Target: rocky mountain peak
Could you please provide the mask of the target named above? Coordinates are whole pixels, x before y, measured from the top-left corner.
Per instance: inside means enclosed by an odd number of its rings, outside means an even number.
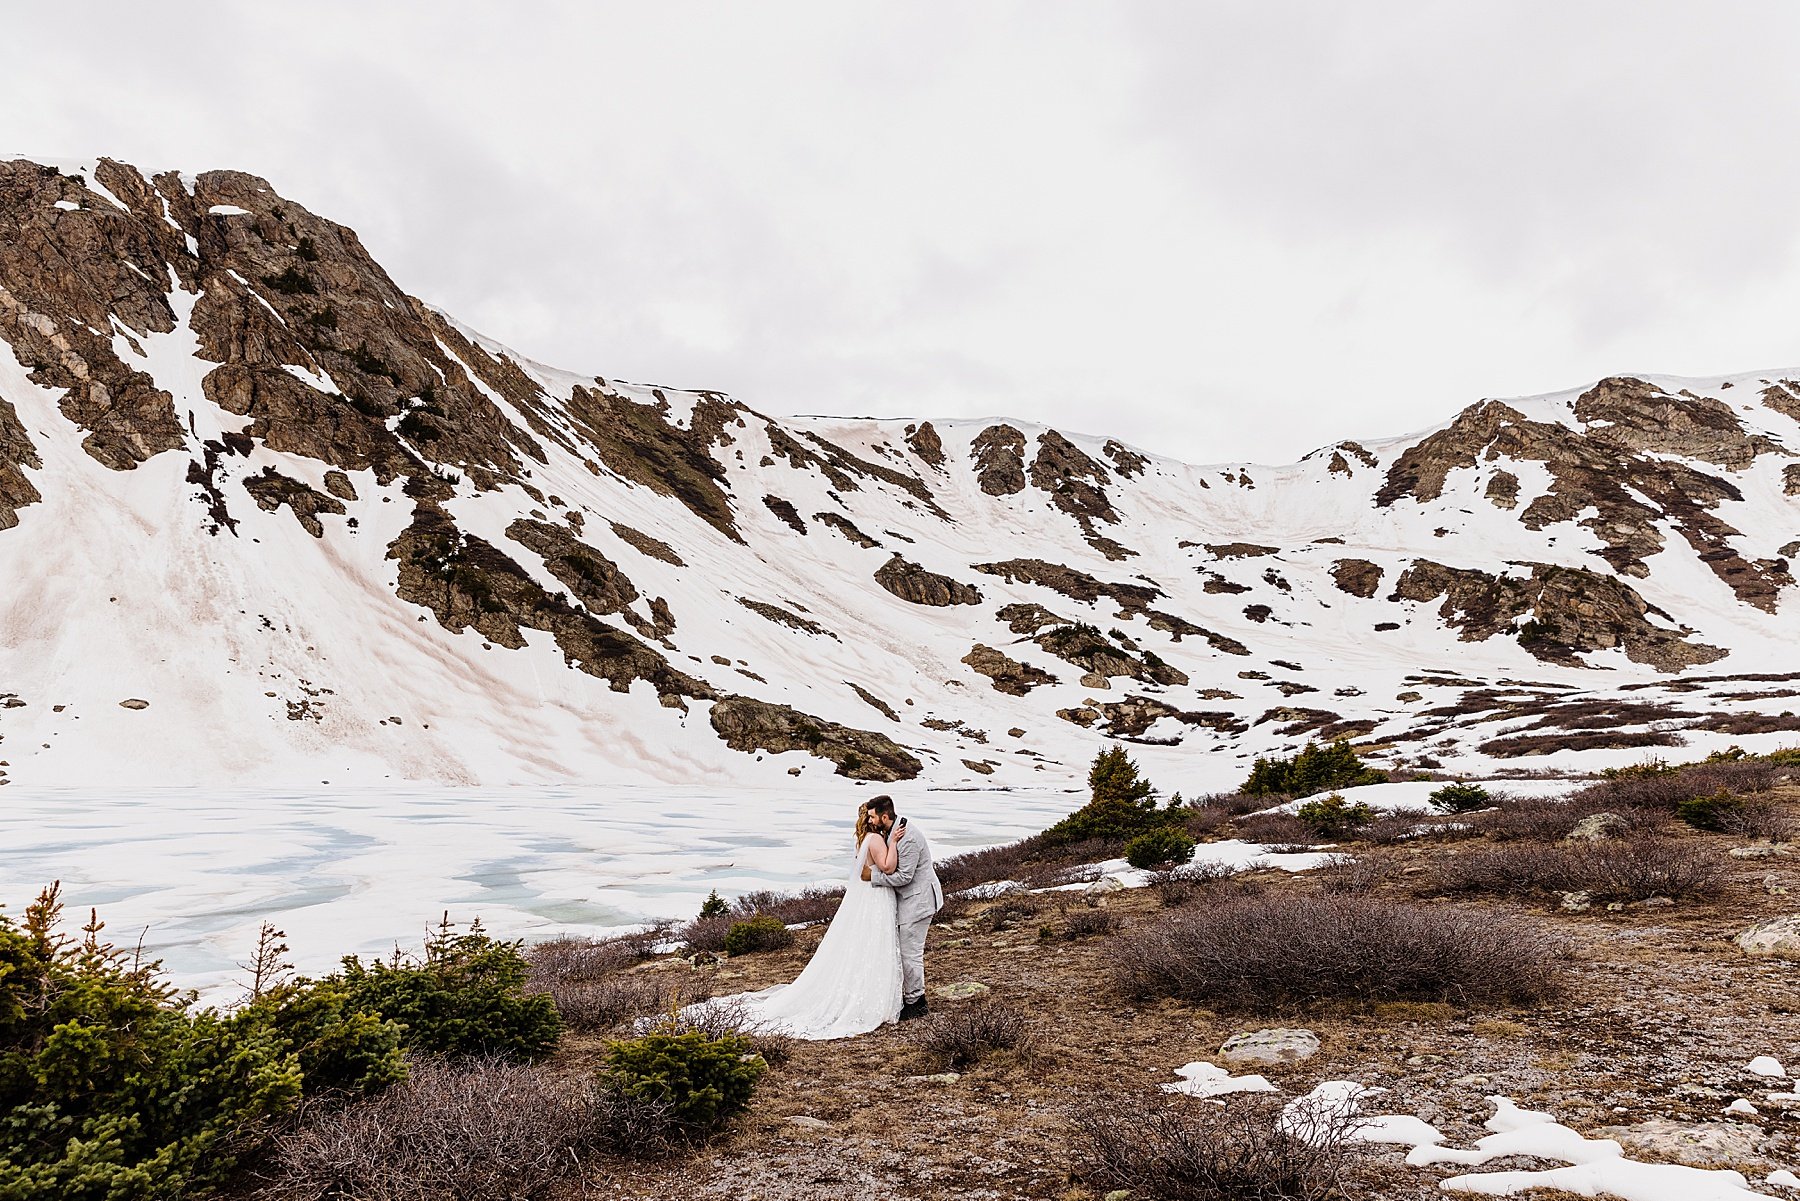
[[[1542,698],[1648,687],[1741,662],[1764,675],[1794,654],[1778,624],[1800,535],[1800,386],[1786,379],[1617,377],[1559,396],[1478,402],[1422,437],[1330,446],[1289,467],[1183,465],[1107,439],[1013,421],[777,419],[718,393],[575,375],[528,361],[403,291],[348,230],[239,172],[151,173],[103,159],[80,167],[0,162],[0,571],[22,584],[0,599],[1,780],[86,781],[95,772],[172,782],[418,779],[468,783],[596,777],[670,781],[828,773],[854,780],[1006,781],[1074,776],[1103,738],[1132,739],[1177,773],[1198,754],[1249,755],[1333,732],[1364,736],[1396,758],[1494,757],[1494,726],[1420,716],[1447,689],[1499,695],[1522,679]],[[1711,708],[1677,720],[1698,733],[1741,727],[1728,684],[1704,684]]]

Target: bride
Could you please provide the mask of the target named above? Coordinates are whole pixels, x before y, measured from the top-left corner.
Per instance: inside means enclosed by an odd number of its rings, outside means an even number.
[[[828,1040],[862,1034],[898,1019],[902,1005],[902,970],[897,931],[897,894],[893,888],[871,886],[869,868],[888,874],[895,870],[900,842],[907,834],[904,824],[895,828],[890,842],[874,827],[868,802],[858,808],[855,830],[857,853],[847,881],[844,899],[807,966],[795,981],[758,992],[720,999],[741,1007],[748,1021],[805,1040]]]

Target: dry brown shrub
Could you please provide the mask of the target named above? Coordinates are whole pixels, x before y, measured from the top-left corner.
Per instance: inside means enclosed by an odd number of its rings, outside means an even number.
[[[1762,797],[1750,797],[1738,808],[1726,814],[1723,818],[1726,832],[1742,837],[1780,843],[1793,841],[1800,829],[1791,810],[1778,802]]]
[[[1261,896],[1225,898],[1200,910],[1181,911],[1148,928],[1136,928],[1109,943],[1112,970],[1120,989],[1133,998],[1169,997],[1219,1009],[1256,1010],[1287,1004],[1343,1000],[1368,1001],[1421,1000],[1476,1005],[1535,1001],[1554,995],[1559,986],[1565,947],[1540,927],[1483,909],[1382,900],[1350,895],[1272,893]]]
[[[1174,1201],[1316,1201],[1345,1195],[1346,1176],[1358,1147],[1350,1138],[1359,1120],[1353,1114],[1322,1114],[1300,1138],[1283,1130],[1281,1100],[1243,1095],[1226,1097],[1222,1104],[1182,1105],[1159,1098],[1126,1095],[1092,1103],[1076,1115],[1071,1174],[1098,1194],[1127,1189],[1132,1196]]]
[[[1399,878],[1401,866],[1389,856],[1377,855],[1335,856],[1332,861],[1310,873],[1325,893],[1338,895],[1366,895]]]
[[[778,1029],[751,1019],[742,1002],[721,998],[666,1012],[647,1027],[646,1032],[669,1034],[700,1033],[712,1041],[732,1035],[745,1039],[756,1053],[772,1066],[784,1065],[792,1056],[795,1040]]]
[[[772,916],[789,925],[827,923],[834,917],[844,895],[844,888],[822,888],[814,887],[791,893],[768,890],[752,892],[738,897],[733,906],[737,917]]]
[[[345,1197],[368,1201],[441,1201],[445,1198],[514,1198],[525,1201],[558,1196],[581,1175],[583,1162],[593,1151],[632,1143],[654,1147],[662,1124],[653,1108],[602,1106],[592,1090],[556,1079],[541,1067],[478,1059],[450,1063],[435,1059],[414,1059],[409,1078],[376,1095],[347,1105],[310,1104],[274,1142],[260,1172],[264,1183],[259,1196],[293,1201]]]
[[[1033,1050],[1034,1034],[1030,1020],[1023,1011],[1005,1002],[981,999],[944,1010],[912,1025],[906,1032],[907,1041],[931,1060],[939,1071],[959,1071],[978,1062],[995,1051],[1009,1051],[1026,1056]]]
[[[679,972],[639,973],[596,980],[560,980],[534,986],[536,990],[549,991],[568,1029],[579,1032],[596,1032],[711,998],[713,985],[710,977],[684,970]]]
[[[987,932],[994,933],[1015,928],[1024,921],[1038,916],[1046,908],[1046,903],[1039,895],[1027,892],[1007,893],[997,899],[979,917],[980,927]]]
[[[1105,908],[1083,906],[1064,910],[1064,936],[1072,940],[1108,934],[1120,928],[1122,923],[1118,915]]]
[[[1258,813],[1236,819],[1233,823],[1233,836],[1244,840],[1269,845],[1310,845],[1317,841],[1312,834],[1292,813]]]
[[[1200,862],[1187,864],[1152,874],[1148,885],[1155,889],[1160,903],[1165,908],[1179,908],[1199,899],[1202,895],[1217,891],[1221,885],[1230,882],[1233,889],[1240,890],[1253,886],[1251,882],[1237,879],[1237,873],[1224,865]]]
[[[1542,893],[1586,892],[1599,901],[1637,901],[1659,896],[1675,899],[1715,896],[1727,885],[1725,866],[1712,849],[1699,840],[1651,835],[1638,835],[1620,839],[1553,845],[1520,842],[1470,850],[1444,858],[1435,865],[1430,885],[1438,893],[1460,895],[1522,896]]]

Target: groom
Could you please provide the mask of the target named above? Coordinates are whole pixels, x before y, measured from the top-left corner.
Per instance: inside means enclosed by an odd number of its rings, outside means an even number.
[[[919,830],[908,825],[905,836],[898,843],[896,869],[890,874],[871,868],[870,884],[894,889],[897,895],[898,944],[903,966],[903,1006],[898,1018],[903,1021],[925,1016],[929,1011],[925,993],[924,956],[926,936],[934,915],[943,905],[944,895],[934,867],[928,842]],[[892,799],[884,795],[873,798],[867,803],[872,827],[890,838],[897,821]]]

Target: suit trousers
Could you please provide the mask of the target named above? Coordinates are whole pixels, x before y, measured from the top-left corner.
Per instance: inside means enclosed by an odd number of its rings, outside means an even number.
[[[925,998],[924,954],[926,939],[934,915],[928,914],[912,921],[901,923],[898,928],[898,943],[903,969],[903,1002],[909,1004]]]

